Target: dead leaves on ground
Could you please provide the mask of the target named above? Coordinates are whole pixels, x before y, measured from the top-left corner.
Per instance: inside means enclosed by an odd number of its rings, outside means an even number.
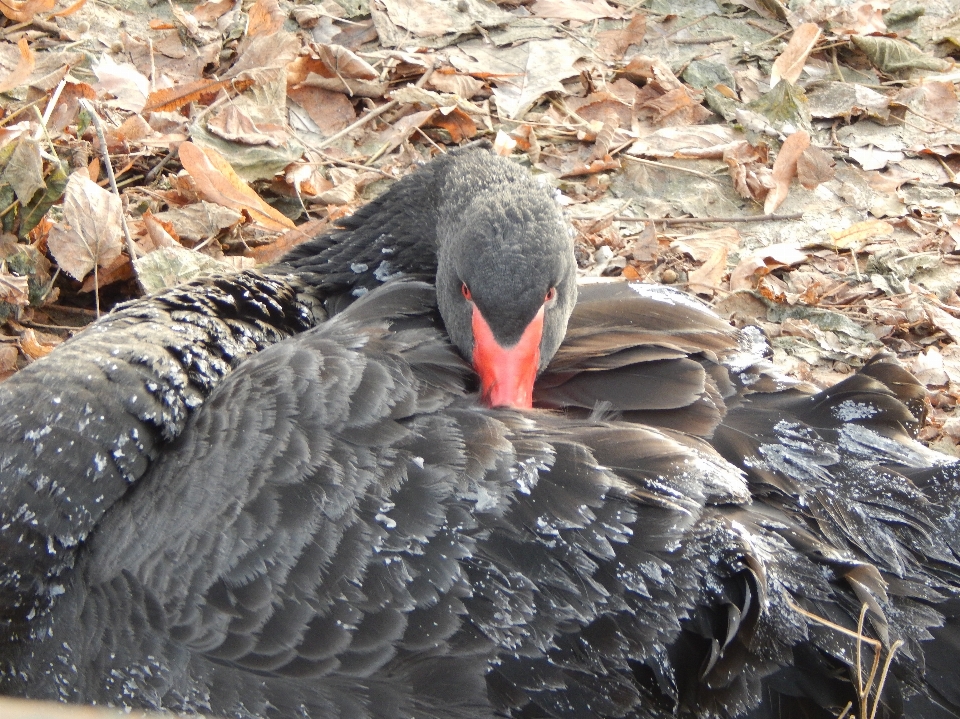
[[[954,347],[960,344],[960,225],[955,180],[960,167],[955,32],[960,18],[901,14],[872,2],[801,4],[795,11],[745,2],[700,15],[682,7],[666,15],[607,0],[377,0],[332,0],[289,7],[274,0],[133,6],[126,16],[109,6],[41,0],[9,0],[0,9],[9,20],[0,47],[0,312],[17,341],[0,344],[0,376],[9,371],[9,349],[19,346],[22,360],[39,356],[50,342],[27,334],[26,321],[44,322],[59,293],[74,302],[85,292],[106,291],[118,300],[208,271],[227,271],[269,261],[347,213],[386,182],[442,149],[483,137],[556,184],[578,231],[577,257],[585,273],[683,284],[734,316],[752,316],[769,331],[779,360],[814,378],[887,345],[910,358],[935,389],[935,403],[948,413],[960,394]],[[687,227],[678,218],[733,219],[777,213],[797,219]],[[108,190],[102,150],[107,150],[120,187],[120,197]],[[129,226],[136,261],[120,238],[119,217]],[[81,110],[81,99],[94,103],[97,119]],[[102,149],[93,120],[102,123],[106,147]],[[943,419],[943,437],[960,429]]]

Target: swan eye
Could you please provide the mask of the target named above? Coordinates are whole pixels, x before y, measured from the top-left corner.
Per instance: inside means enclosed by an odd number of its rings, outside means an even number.
[[[461,289],[462,294],[467,301],[472,301],[472,295],[470,290],[466,284],[462,282]]]
[[[555,287],[551,287],[546,294],[544,302],[550,302],[554,300],[557,296],[557,292]]]

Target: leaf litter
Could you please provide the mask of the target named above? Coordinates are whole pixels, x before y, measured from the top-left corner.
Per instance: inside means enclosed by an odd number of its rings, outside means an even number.
[[[576,252],[582,274],[677,285],[701,296],[737,324],[758,324],[770,338],[775,360],[806,381],[832,383],[883,348],[896,352],[931,390],[932,418],[923,438],[954,454],[960,438],[960,208],[956,192],[960,158],[960,104],[957,97],[960,13],[955,4],[863,1],[785,5],[748,0],[727,4],[615,0],[327,0],[307,5],[284,1],[109,4],[60,0],[10,0],[0,10],[0,379],[44,354],[106,307],[208,272],[228,272],[267,263],[350,212],[431,156],[483,137],[555,186],[577,233]]]

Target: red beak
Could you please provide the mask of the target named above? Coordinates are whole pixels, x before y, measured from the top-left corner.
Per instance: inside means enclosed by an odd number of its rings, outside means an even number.
[[[540,345],[543,331],[544,311],[543,306],[526,328],[518,342],[508,349],[499,344],[478,308],[474,304],[472,322],[474,340],[473,363],[481,382],[481,400],[487,407],[510,407],[522,409],[532,409],[532,392],[540,361]]]

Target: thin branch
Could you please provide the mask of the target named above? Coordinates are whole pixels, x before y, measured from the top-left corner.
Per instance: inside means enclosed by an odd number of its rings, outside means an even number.
[[[651,222],[669,225],[676,224],[701,223],[747,223],[773,221],[784,221],[802,219],[802,212],[785,215],[768,214],[757,216],[729,217],[683,217],[679,218],[661,217],[644,217],[614,216],[613,220],[627,222]]]
[[[116,196],[122,201],[107,148],[107,144],[102,123],[92,104],[87,99],[80,99],[80,103],[90,116],[95,128],[98,138],[105,171],[107,175],[111,189]],[[123,212],[121,211],[120,217],[122,230],[124,234],[127,251],[132,263],[138,255]]]
[[[623,155],[624,158],[639,164],[644,164],[657,167],[674,170],[711,180],[717,180],[717,177],[712,175],[691,169],[636,157],[629,155]]]
[[[343,137],[351,133],[355,130],[363,126],[375,118],[399,106],[400,102],[397,100],[392,100],[379,107],[370,111],[360,119],[311,148],[318,151],[327,147]],[[420,79],[415,83],[415,87],[422,88],[433,74],[436,65],[430,65]]]

